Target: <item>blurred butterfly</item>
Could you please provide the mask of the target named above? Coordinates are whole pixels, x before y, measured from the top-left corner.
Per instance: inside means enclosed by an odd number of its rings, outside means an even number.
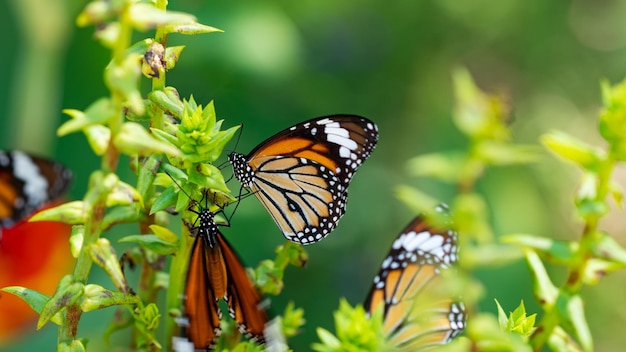
[[[465,308],[462,302],[458,302],[450,298],[434,298],[432,289],[436,284],[435,280],[442,271],[447,269],[458,260],[457,233],[450,229],[435,228],[429,225],[423,217],[417,216],[402,232],[395,240],[387,256],[382,263],[380,270],[366,299],[364,306],[369,314],[382,305],[383,311],[383,324],[385,333],[389,342],[400,351],[422,351],[447,343],[464,329],[466,320]],[[448,209],[443,204],[436,209],[440,212],[444,212]]]
[[[297,243],[308,244],[316,242],[327,236],[336,226],[338,221],[345,213],[348,187],[352,177],[361,164],[368,158],[375,147],[378,139],[378,128],[373,122],[363,117],[352,115],[332,115],[306,121],[280,132],[261,143],[246,156],[236,153],[231,153],[228,158],[233,167],[235,177],[255,194],[273,218],[287,239]]]
[[[50,160],[34,156],[21,151],[15,150],[11,151],[0,151],[0,228],[10,227],[33,213],[47,203],[61,196],[68,189],[71,179],[71,172],[60,164]]]
[[[240,331],[244,336],[260,344],[264,343],[263,331],[268,319],[266,313],[260,306],[261,298],[247,274],[236,254],[220,232],[215,221],[215,213],[211,212],[207,203],[204,207],[199,206],[197,211],[193,210],[198,216],[199,225],[191,230],[197,234],[193,245],[189,265],[185,290],[185,303],[184,310],[186,318],[186,335],[196,349],[209,350],[214,348],[216,340],[220,333],[221,310],[218,303],[220,298],[227,301],[231,317],[235,320]]]

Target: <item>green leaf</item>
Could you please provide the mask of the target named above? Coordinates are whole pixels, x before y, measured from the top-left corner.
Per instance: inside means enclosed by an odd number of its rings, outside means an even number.
[[[77,303],[82,297],[84,284],[74,281],[73,275],[67,275],[61,279],[57,288],[52,297],[46,302],[41,310],[37,325],[37,330],[40,329],[58,313],[70,306]]]
[[[115,186],[108,195],[106,202],[106,207],[120,206],[124,206],[139,203],[139,205],[143,205],[143,200],[141,196],[137,190],[132,186],[120,180],[116,184]]]
[[[575,342],[575,340],[560,327],[556,326],[549,338],[548,343],[552,351],[567,352],[583,352],[582,348]]]
[[[519,164],[525,164],[537,161],[539,158],[539,151],[536,146],[524,145],[514,145],[500,141],[493,141],[487,140],[479,143],[476,147],[476,154],[481,160],[490,165],[497,165],[501,166]]]
[[[594,285],[598,284],[601,279],[609,273],[624,269],[624,264],[598,259],[590,258],[586,263],[584,268],[583,277],[583,282],[588,285]]]
[[[174,187],[170,187],[163,190],[159,196],[155,199],[152,205],[150,212],[151,215],[159,211],[165,210],[169,207],[175,206],[178,195]]]
[[[18,286],[8,286],[0,289],[0,290],[14,295],[18,297],[28,304],[33,310],[39,314],[41,313],[45,304],[50,298],[50,297],[37,291],[30,289]],[[56,315],[51,318],[52,322],[57,325],[63,325],[62,319],[60,315]]]
[[[483,197],[479,193],[469,192],[458,195],[452,205],[454,222],[458,232],[483,244],[492,243],[494,236],[488,218],[488,208]]]
[[[166,70],[170,70],[174,68],[182,52],[185,47],[183,46],[175,46],[171,47],[167,47],[165,52],[165,56],[164,58],[166,65]]]
[[[500,329],[499,324],[495,317],[491,314],[483,313],[478,313],[469,318],[465,334],[475,345],[468,349],[456,349],[459,351],[467,351],[471,349],[487,352],[531,352],[532,348],[528,346],[521,335],[513,333]],[[451,343],[455,343],[462,339],[457,339]]]
[[[179,96],[177,90],[173,87],[167,87],[162,90],[151,91],[148,95],[148,99],[155,104],[161,109],[179,119],[182,117],[183,113],[184,105]],[[166,133],[164,130],[160,132]]]
[[[194,35],[207,33],[218,32],[223,32],[222,30],[214,27],[209,26],[194,22],[189,23],[169,25],[164,26],[165,33],[177,33],[185,35]]]
[[[116,44],[119,40],[121,32],[121,25],[118,21],[114,21],[103,24],[101,24],[95,29],[94,38],[101,43],[100,44],[109,49],[114,49]]]
[[[618,183],[614,182],[610,182],[610,189],[609,191],[619,209],[623,209],[624,194],[624,190],[622,186]]]
[[[508,324],[509,319],[505,312],[501,306],[498,300],[494,298],[494,300],[496,304],[498,312],[498,323],[500,327],[501,330],[506,331],[508,326],[509,326],[509,322]]]
[[[428,212],[435,208],[441,202],[434,198],[419,190],[409,186],[403,185],[395,187],[395,192],[396,197],[404,203],[414,212],[420,214]]]
[[[283,280],[283,269],[279,268],[275,266],[273,261],[269,260],[263,260],[255,270],[255,280],[253,280],[261,293],[265,294],[278,295],[282,290],[284,286]]]
[[[178,250],[178,241],[174,244],[170,242],[164,240],[155,235],[151,235],[130,235],[122,238],[117,242],[124,243],[136,243],[144,248],[152,251],[158,254],[164,255],[168,255],[174,253]]]
[[[86,215],[84,209],[84,203],[81,201],[74,201],[72,202],[64,203],[58,206],[41,211],[31,217],[29,221],[35,222],[40,221],[52,221],[61,222],[69,224],[82,224],[86,222]]]
[[[541,256],[554,263],[564,265],[568,265],[572,263],[580,245],[576,242],[570,241],[559,241],[544,237],[522,234],[509,234],[501,237],[500,240],[504,243],[512,244],[523,247],[532,249],[539,253]]]
[[[119,292],[108,290],[99,285],[89,284],[84,287],[84,294],[80,306],[83,312],[88,312],[116,305],[126,305],[139,303],[140,301],[139,297],[131,294],[126,294]]]
[[[161,315],[156,304],[150,302],[140,313],[140,320],[144,323],[146,328],[153,331],[158,327],[159,321]]]
[[[600,188],[600,183],[602,182],[599,178],[598,174],[591,172],[585,172],[583,175],[581,185],[578,191],[576,198],[577,213],[582,219],[594,221],[605,214],[609,212],[609,206],[605,199],[599,199],[597,192]]]
[[[146,131],[142,125],[132,122],[127,122],[122,125],[120,133],[114,139],[114,144],[119,150],[128,155],[133,155],[138,154],[140,155],[164,153],[170,155],[181,157],[181,153],[177,148],[170,144],[156,139]]]
[[[69,341],[63,341],[58,344],[56,352],[86,352],[87,349],[86,349],[84,341],[81,339],[77,339]]]
[[[101,156],[105,154],[111,138],[111,132],[109,128],[104,126],[99,125],[87,126],[83,131],[87,138],[89,145],[96,155]]]
[[[618,264],[624,266],[626,265],[626,250],[612,237],[608,234],[603,232],[598,232],[594,234],[594,239],[591,250],[595,257]]]
[[[555,285],[551,281],[549,276],[539,257],[535,251],[530,249],[524,249],[526,260],[530,270],[533,287],[533,292],[538,302],[544,307],[548,307],[555,303],[559,292]]]
[[[340,348],[341,342],[330,332],[324,328],[318,327],[316,331],[321,342],[321,344],[316,343],[312,345],[312,349],[319,352],[336,351]]]
[[[138,209],[137,205],[130,205],[128,206],[118,206],[112,209],[106,213],[103,219],[102,224],[102,229],[109,229],[113,226],[117,224],[129,223],[133,223],[145,220],[146,216],[142,209]]]
[[[517,261],[524,256],[522,250],[514,246],[497,244],[481,244],[483,245],[464,248],[462,259],[463,266],[469,268],[493,268],[498,266],[507,265]]]
[[[604,139],[609,142],[612,157],[618,160],[622,161],[626,160],[626,81],[623,81],[618,84],[611,87],[607,82],[603,82],[602,86],[603,100],[605,105],[603,110],[600,115],[599,130]]]
[[[167,228],[158,225],[154,225],[154,224],[149,226],[150,228],[157,237],[166,242],[177,245],[178,243],[178,236]]]
[[[584,313],[584,300],[578,295],[569,295],[562,291],[556,302],[556,310],[560,317],[561,325],[564,329],[566,331],[573,335],[581,345],[584,351],[593,351],[593,344],[592,337]]]
[[[534,314],[527,316],[523,300],[520,304],[513,312],[510,313],[506,328],[508,331],[516,333],[521,335],[527,338],[532,334],[535,329],[534,325],[536,318],[536,314]]]
[[[89,253],[94,263],[103,268],[117,289],[122,292],[126,293],[130,292],[130,288],[122,270],[115,250],[111,245],[107,238],[100,238],[89,246]]]
[[[510,140],[510,133],[506,125],[508,118],[508,109],[503,99],[483,93],[475,84],[469,72],[465,69],[456,69],[453,74],[453,81],[456,100],[456,105],[453,120],[458,128],[465,134],[471,138],[477,140],[483,140],[506,141]]]
[[[336,329],[336,337],[327,331],[322,329],[318,329],[318,335],[322,343],[313,344],[312,348],[316,351],[387,351],[391,349],[387,344],[383,327],[382,309],[376,309],[368,319],[364,308],[359,305],[353,308],[349,305],[345,299],[341,299],[339,309],[334,313],[334,317]]]
[[[606,155],[603,150],[588,144],[572,136],[560,131],[556,131],[542,136],[541,141],[546,148],[565,160],[572,162],[589,171],[596,172],[599,170],[606,159]]]
[[[128,54],[122,63],[111,62],[105,71],[105,82],[110,90],[121,94],[124,98],[124,104],[134,115],[143,115],[145,111],[145,107],[141,93],[138,88],[141,75],[141,55],[135,54]]]
[[[287,305],[282,315],[282,331],[285,337],[289,338],[298,334],[300,329],[305,323],[304,314],[304,310],[301,308],[296,308],[294,303],[290,301]]]
[[[71,233],[69,243],[70,241],[70,249],[73,257],[77,259],[79,255],[82,248],[83,243],[84,239],[84,225],[73,225]]]
[[[85,27],[91,25],[104,23],[109,21],[110,19],[115,13],[112,2],[103,0],[96,0],[88,3],[85,7],[79,14],[76,19],[76,23],[78,27]]]
[[[465,156],[457,151],[452,153],[438,153],[424,154],[410,159],[407,163],[407,167],[411,175],[416,176],[425,176],[448,182],[458,182],[461,175],[459,171],[462,169],[465,161]]]
[[[81,131],[90,126],[103,124],[116,115],[116,113],[112,103],[108,98],[100,98],[90,105],[84,112],[72,109],[64,109],[63,112],[73,118],[61,125],[57,131],[57,136],[62,136]]]
[[[153,5],[148,3],[138,3],[136,2],[131,5],[129,12],[129,17],[134,27],[141,31],[143,31],[154,28],[160,25],[171,25],[180,24],[195,23],[196,18],[194,16],[180,12],[170,11],[164,11],[157,8]]]
[[[218,168],[211,164],[200,164],[198,168],[196,168],[189,170],[189,182],[191,182],[208,189],[220,191],[224,193],[231,193],[226,184],[223,176]]]
[[[277,255],[274,261],[276,266],[284,269],[288,265],[292,265],[298,267],[304,268],[309,260],[309,256],[307,252],[303,246],[296,243],[290,241],[286,241],[283,245],[277,247],[276,251]]]

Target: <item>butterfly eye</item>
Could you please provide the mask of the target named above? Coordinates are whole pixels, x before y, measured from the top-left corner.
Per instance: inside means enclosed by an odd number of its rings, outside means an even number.
[[[280,132],[261,143],[246,156],[232,152],[229,157],[236,178],[258,198],[272,217],[287,239],[297,243],[307,244],[316,242],[327,236],[336,226],[346,209],[347,189],[355,172],[369,156],[375,147],[378,139],[377,126],[371,121],[363,117],[352,115],[332,115],[306,121]]]

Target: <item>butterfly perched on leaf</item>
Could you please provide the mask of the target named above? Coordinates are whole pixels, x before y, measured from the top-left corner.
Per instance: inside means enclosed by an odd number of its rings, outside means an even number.
[[[71,171],[55,161],[31,155],[14,149],[13,151],[0,151],[0,227],[7,228],[26,218],[46,204],[58,198],[68,189],[71,179]]]
[[[399,351],[423,351],[447,343],[464,329],[466,317],[464,304],[449,297],[433,297],[433,289],[441,278],[440,273],[454,265],[458,258],[457,233],[450,228],[439,228],[431,226],[424,217],[418,216],[408,225],[394,241],[388,254],[383,261],[379,272],[366,299],[364,307],[370,313],[382,306],[383,312],[383,327],[388,341]],[[437,208],[441,213],[447,210],[443,205]]]
[[[378,127],[367,118],[354,115],[331,115],[306,121],[282,131],[267,139],[256,147],[247,155],[232,153],[228,157],[233,167],[235,177],[261,201],[287,239],[297,243],[308,244],[316,242],[327,236],[336,226],[346,209],[347,189],[354,174],[375,148],[378,138]]]
[[[257,291],[236,254],[219,230],[218,226],[215,221],[215,214],[205,206],[194,212],[198,215],[198,225],[192,229],[195,233],[196,238],[193,244],[186,281],[184,310],[185,318],[185,335],[193,344],[196,349],[207,350],[213,349],[220,334],[221,311],[218,303],[220,299],[226,300],[231,317],[235,320],[240,331],[244,336],[260,344],[264,343],[263,331],[268,320],[266,313],[261,306],[261,297]]]

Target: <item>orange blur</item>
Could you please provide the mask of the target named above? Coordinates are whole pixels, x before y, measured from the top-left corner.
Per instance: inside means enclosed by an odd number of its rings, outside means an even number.
[[[8,286],[21,286],[35,290],[52,296],[61,277],[70,272],[74,261],[70,253],[68,240],[71,229],[70,225],[54,222],[31,222],[23,221],[10,228],[3,229],[0,241],[0,288]],[[35,332],[37,315],[29,305],[17,297],[5,292],[0,292],[0,326],[0,345],[9,340],[14,339],[27,332]]]

